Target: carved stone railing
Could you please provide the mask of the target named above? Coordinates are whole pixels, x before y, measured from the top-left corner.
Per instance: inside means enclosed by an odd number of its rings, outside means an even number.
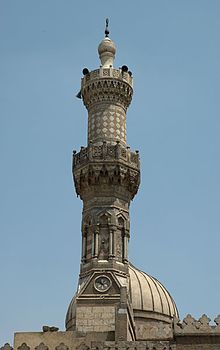
[[[103,144],[99,146],[92,145],[92,143],[87,147],[81,147],[80,152],[73,151],[73,167],[77,167],[82,165],[90,161],[98,162],[101,161],[112,161],[119,160],[123,162],[129,163],[130,166],[138,170],[140,166],[139,155],[138,151],[134,152],[130,151],[130,148],[121,146],[118,141],[115,145],[109,145],[104,141]]]
[[[212,335],[212,334],[220,336],[220,315],[217,316],[214,321],[216,325],[211,325],[209,324],[211,320],[205,314],[203,315],[197,320],[194,318],[189,314],[183,319],[182,323],[181,321],[180,321],[176,318],[174,318],[174,331],[175,335],[197,335],[195,334],[204,335]]]
[[[92,145],[92,143],[86,148],[81,148],[81,150],[78,154],[74,152],[73,157],[73,175],[76,192],[83,200],[84,194],[88,195],[88,190],[95,190],[100,192],[102,188],[106,191],[106,185],[110,185],[107,187],[112,194],[112,188],[124,190],[125,200],[129,201],[134,197],[138,190],[140,182],[140,171],[139,156],[138,152],[131,152],[129,148],[125,148],[118,143],[115,145],[110,145],[103,141],[103,144],[99,146]],[[105,184],[105,188],[101,187]]]
[[[91,81],[102,78],[111,78],[118,79],[122,80],[126,82],[132,86],[132,77],[129,73],[125,72],[124,73],[121,69],[107,68],[99,68],[101,69],[97,69],[90,72],[83,77],[81,82],[83,87],[84,84],[86,84]]]

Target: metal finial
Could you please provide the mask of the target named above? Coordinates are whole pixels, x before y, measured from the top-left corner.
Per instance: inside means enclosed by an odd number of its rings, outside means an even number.
[[[109,33],[108,24],[109,24],[109,20],[110,19],[106,18],[106,24],[105,33],[105,37],[108,37]]]

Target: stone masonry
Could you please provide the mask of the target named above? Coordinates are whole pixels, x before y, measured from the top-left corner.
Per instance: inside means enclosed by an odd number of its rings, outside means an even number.
[[[128,249],[130,234],[130,219],[129,212],[130,204],[138,190],[140,182],[140,166],[139,153],[131,151],[126,142],[126,113],[132,99],[133,91],[133,81],[132,74],[125,65],[116,70],[113,66],[116,49],[114,42],[109,38],[108,21],[106,21],[105,37],[101,42],[98,48],[101,64],[100,68],[89,72],[87,68],[83,70],[84,76],[81,81],[81,90],[77,97],[82,97],[83,102],[88,111],[88,144],[77,152],[73,151],[73,177],[76,193],[83,202],[82,219],[82,251],[78,286],[69,306],[66,317],[66,331],[61,332],[55,327],[44,326],[42,332],[15,333],[13,349],[8,343],[2,346],[0,350],[220,350],[220,315],[215,318],[214,324],[210,326],[210,319],[204,314],[197,320],[188,314],[181,323],[175,302],[164,286],[155,278],[136,268],[129,262]]]

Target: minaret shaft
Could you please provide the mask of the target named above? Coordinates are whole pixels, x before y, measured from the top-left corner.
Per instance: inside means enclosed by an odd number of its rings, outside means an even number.
[[[138,189],[140,180],[139,157],[138,152],[131,152],[126,143],[126,111],[131,101],[133,92],[131,75],[120,69],[114,69],[111,64],[108,68],[102,60],[103,66],[99,69],[89,72],[81,80],[81,92],[84,104],[88,111],[88,147],[82,147],[78,154],[74,153],[73,162],[73,174],[76,191],[83,201],[82,230],[82,252],[81,275],[90,271],[95,267],[102,266],[104,261],[106,269],[112,266],[113,260],[126,265],[128,261],[128,242],[130,233],[129,206]],[[99,46],[100,57],[114,57],[115,47],[111,39],[105,38]],[[124,268],[121,264],[119,270]]]
[[[122,106],[111,103],[107,103],[98,103],[93,106],[93,108],[90,108],[88,116],[88,143],[91,141],[97,145],[101,144],[104,140],[111,144],[115,144],[118,140],[121,144],[126,145],[126,115],[125,110]]]

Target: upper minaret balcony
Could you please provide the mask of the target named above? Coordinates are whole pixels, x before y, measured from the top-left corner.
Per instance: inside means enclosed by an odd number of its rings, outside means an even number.
[[[98,47],[98,51],[101,64],[100,68],[89,72],[88,68],[83,70],[84,76],[81,81],[81,94],[84,104],[88,111],[88,144],[92,142],[93,144],[98,145],[102,144],[104,141],[114,145],[118,142],[124,146],[126,146],[126,111],[131,102],[133,91],[132,74],[125,65],[118,69],[113,68],[113,65],[116,49],[114,42],[107,36],[101,41]]]

